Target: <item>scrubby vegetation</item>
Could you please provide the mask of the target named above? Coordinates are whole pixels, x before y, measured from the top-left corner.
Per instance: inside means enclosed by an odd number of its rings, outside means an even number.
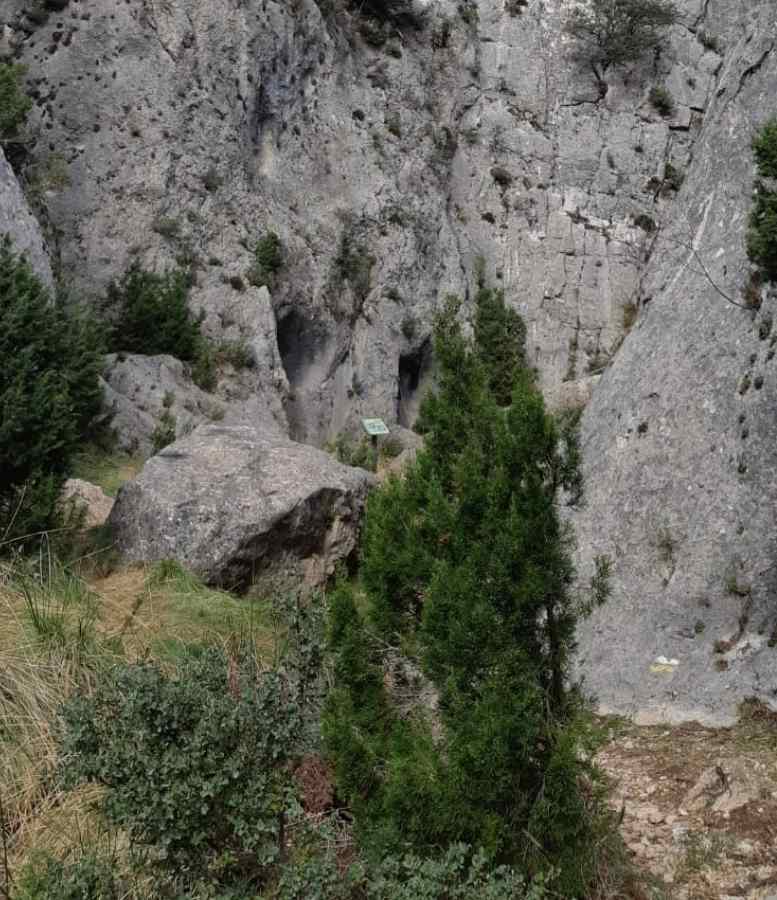
[[[23,91],[22,80],[26,71],[23,65],[13,63],[0,63],[0,142],[8,142],[17,139],[21,128],[32,105],[31,98]]]
[[[272,290],[277,275],[283,265],[283,257],[282,246],[279,236],[273,231],[269,231],[257,242],[254,252],[254,262],[247,275],[248,282],[257,287],[266,286]]]
[[[674,111],[674,102],[672,97],[668,90],[662,86],[653,86],[649,93],[649,99],[654,108],[663,116],[671,116]]]
[[[188,363],[192,380],[203,390],[212,391],[216,388],[218,366],[227,363],[237,369],[250,367],[252,360],[247,344],[237,341],[214,344],[201,333],[202,314],[196,319],[189,308],[191,276],[187,269],[181,268],[162,273],[149,272],[135,262],[126,272],[122,278],[109,287],[106,300],[107,315],[113,315],[113,322],[109,332],[109,344],[112,351],[149,355],[168,354]]]
[[[70,311],[52,301],[48,291],[23,258],[15,254],[7,237],[0,245],[0,542],[52,527],[58,518],[57,499],[77,448],[100,409],[101,395],[98,379],[102,366],[100,335],[93,322],[76,311]]]
[[[670,0],[591,0],[590,4],[575,6],[566,24],[567,31],[577,42],[577,54],[579,59],[592,67],[598,79],[602,79],[608,68],[635,62],[660,45],[666,30],[678,20],[679,12],[676,5]]]
[[[109,338],[113,350],[149,355],[168,354],[184,361],[194,361],[200,348],[200,336],[199,323],[192,316],[188,306],[190,283],[188,273],[180,269],[161,274],[144,270],[137,264],[132,264],[120,281],[109,286],[108,297],[109,305],[118,312]]]
[[[759,177],[756,181],[754,203],[750,218],[747,240],[748,253],[752,261],[758,265],[769,280],[777,280],[777,191],[763,179],[777,179],[777,120],[772,120],[762,127],[753,141],[753,149]]]
[[[6,900],[200,898],[304,900],[541,900],[546,897],[584,897],[594,888],[614,840],[597,772],[591,761],[594,741],[584,703],[570,682],[569,659],[577,620],[607,596],[608,562],[600,559],[589,591],[577,585],[558,505],[581,497],[574,422],[560,423],[547,413],[525,360],[523,323],[480,278],[471,345],[461,333],[459,302],[450,297],[436,322],[437,389],[423,403],[421,421],[427,445],[402,478],[392,477],[368,501],[360,569],[329,591],[326,642],[321,598],[300,595],[258,603],[209,590],[173,562],[107,576],[92,552],[76,563],[15,561],[0,570],[0,651],[12,674],[0,693],[0,801],[0,822],[6,848],[0,884]],[[156,279],[138,271],[132,298],[155,286],[180,303],[180,284],[173,275]],[[158,326],[197,344],[188,318],[180,312]]]

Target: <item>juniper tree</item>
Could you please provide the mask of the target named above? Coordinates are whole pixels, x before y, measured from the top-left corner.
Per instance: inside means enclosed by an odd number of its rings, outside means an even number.
[[[566,896],[581,895],[593,875],[596,820],[578,787],[583,768],[576,735],[577,695],[569,686],[569,662],[577,619],[586,609],[578,598],[567,533],[557,507],[564,487],[579,497],[574,442],[567,442],[526,369],[516,372],[508,408],[502,408],[479,349],[469,346],[458,325],[456,304],[450,301],[435,328],[435,351],[439,367],[438,388],[421,406],[427,445],[403,479],[391,479],[369,500],[363,537],[361,579],[366,598],[364,615],[341,592],[333,608],[332,642],[338,670],[325,727],[341,790],[353,807],[363,841],[378,852],[396,851],[406,842],[424,854],[459,841],[484,848],[491,858],[520,864],[530,871],[559,867],[558,889]],[[419,676],[439,700],[436,712],[398,700],[413,679],[413,662],[391,669],[390,660],[409,656],[415,657]],[[503,297],[494,294],[496,320],[506,321]],[[599,579],[599,600],[607,594],[604,579]]]
[[[191,283],[189,273],[180,269],[161,274],[144,270],[137,264],[133,264],[119,281],[112,284],[108,291],[108,307],[117,308],[118,312],[111,336],[111,346],[116,350],[149,355],[170,354],[184,361],[193,361],[201,348],[200,323],[192,316],[188,306],[188,297]]]
[[[0,541],[50,526],[55,516],[58,493],[72,456],[91,421],[100,411],[101,394],[98,378],[102,365],[99,334],[90,320],[70,312],[53,302],[47,290],[23,257],[14,254],[8,237],[0,242]]]

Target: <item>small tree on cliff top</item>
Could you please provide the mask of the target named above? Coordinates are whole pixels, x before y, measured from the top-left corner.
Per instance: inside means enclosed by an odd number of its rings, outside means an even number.
[[[576,7],[567,21],[566,29],[578,42],[578,56],[591,65],[598,79],[602,78],[608,68],[634,62],[659,45],[667,28],[674,24],[679,18],[678,8],[671,0],[591,0],[587,5]]]

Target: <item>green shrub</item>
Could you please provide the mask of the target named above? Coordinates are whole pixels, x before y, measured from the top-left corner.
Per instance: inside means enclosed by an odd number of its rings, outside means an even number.
[[[266,286],[271,289],[276,277],[283,265],[282,245],[279,236],[273,231],[268,231],[262,239],[258,241],[254,253],[255,257],[253,265],[247,274],[249,283],[257,287]]]
[[[365,244],[356,238],[353,226],[347,226],[342,233],[337,255],[334,261],[335,270],[339,282],[348,282],[351,288],[357,303],[363,303],[370,291],[371,283],[372,269],[376,261],[375,257],[369,252]]]
[[[664,183],[672,189],[678,191],[684,182],[685,178],[684,173],[670,162],[667,162],[664,170]]]
[[[337,436],[333,442],[328,446],[329,451],[334,453],[339,462],[349,466],[361,468],[371,472],[376,472],[378,460],[378,451],[366,436],[357,442],[351,436],[344,432]]]
[[[220,363],[226,363],[232,366],[236,370],[241,370],[254,367],[254,359],[249,344],[244,340],[236,340],[232,341],[224,340],[215,345],[215,353],[217,358]]]
[[[192,316],[188,307],[190,275],[181,269],[161,274],[145,271],[135,262],[120,280],[109,287],[108,302],[116,311],[116,318],[111,333],[111,350],[149,355],[168,354],[184,361],[193,361],[197,356],[201,342],[199,323]]]
[[[172,676],[153,663],[119,666],[105,674],[90,693],[77,694],[62,708],[61,769],[65,787],[88,781],[105,787],[102,810],[109,823],[126,831],[133,843],[147,848],[158,868],[194,879],[205,878],[221,885],[238,884],[247,879],[260,880],[272,865],[286,854],[286,820],[295,807],[291,769],[306,736],[305,703],[318,669],[317,644],[301,642],[302,652],[294,666],[265,672],[232,641],[229,653],[219,648],[191,649]]]
[[[93,322],[52,302],[48,292],[23,258],[14,254],[8,237],[0,243],[0,541],[48,527],[56,520],[56,504],[61,485],[68,472],[72,457],[101,407],[101,391],[98,379],[102,369],[101,339]]]
[[[777,178],[777,118],[766,123],[760,130],[753,141],[753,149],[760,177],[767,178]]]
[[[771,189],[762,181],[756,180],[753,208],[751,212],[747,237],[747,248],[750,259],[760,267],[767,278],[777,281],[777,191]],[[777,178],[777,119],[768,122],[760,129],[753,142],[753,149],[760,178]]]
[[[12,896],[14,900],[123,900],[127,895],[117,880],[112,862],[91,853],[86,853],[74,861],[63,861],[47,853],[39,853],[32,857],[21,870],[16,888]]]
[[[649,93],[649,98],[650,102],[659,113],[665,117],[672,115],[674,108],[674,102],[672,97],[668,90],[662,86],[653,86]]]
[[[152,433],[151,438],[153,453],[157,453],[176,440],[176,433],[177,421],[175,416],[170,413],[168,409],[165,409]]]
[[[218,378],[216,353],[212,343],[202,338],[199,344],[197,355],[189,369],[191,380],[201,389],[208,392],[214,391],[217,386]]]
[[[11,141],[17,138],[20,130],[32,105],[30,97],[25,94],[22,85],[22,80],[26,71],[23,65],[11,63],[0,63],[0,141]]]
[[[591,0],[590,5],[576,7],[567,20],[566,30],[577,41],[577,57],[592,67],[599,80],[611,66],[618,66],[636,61],[661,43],[666,29],[678,20],[679,12],[676,5],[670,0]]]
[[[286,867],[280,879],[277,900],[398,900],[543,900],[547,895],[544,879],[539,878],[530,887],[515,870],[505,866],[493,868],[482,853],[473,853],[467,845],[457,844],[438,856],[424,858],[411,854],[387,857],[375,866],[356,863],[343,876],[332,854],[319,852]]]

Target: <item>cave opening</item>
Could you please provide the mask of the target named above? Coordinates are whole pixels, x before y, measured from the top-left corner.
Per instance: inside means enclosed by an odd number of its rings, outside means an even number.
[[[412,428],[418,414],[423,396],[431,380],[433,364],[433,356],[431,339],[427,338],[418,347],[407,353],[400,355],[398,377],[398,399],[397,418],[400,425],[406,428]]]

